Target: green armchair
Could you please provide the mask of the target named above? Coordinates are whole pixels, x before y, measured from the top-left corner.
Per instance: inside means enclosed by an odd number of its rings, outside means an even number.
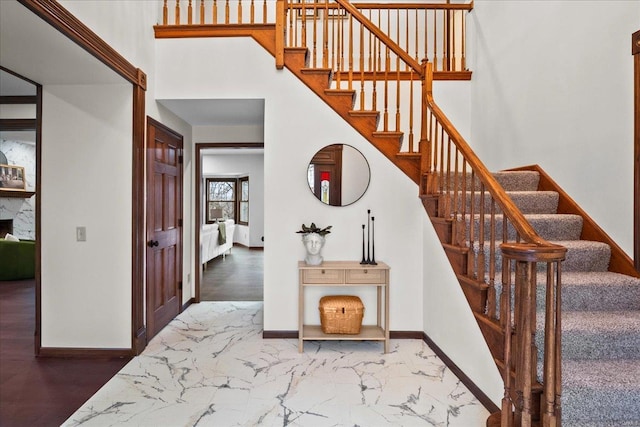
[[[0,281],[30,279],[35,277],[35,241],[28,240],[24,240],[17,242],[0,239]]]

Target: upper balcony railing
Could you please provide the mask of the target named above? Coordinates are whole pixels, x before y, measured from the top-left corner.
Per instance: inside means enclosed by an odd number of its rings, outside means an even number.
[[[447,0],[433,3],[404,3],[392,2],[370,3],[350,2],[357,9],[418,63],[425,59],[434,64],[434,72],[439,73],[455,72],[459,74],[448,78],[470,78],[466,63],[466,21],[468,13],[473,9],[473,1],[452,3]],[[276,20],[276,0],[164,0],[162,12],[162,26],[207,25],[245,25],[274,24]],[[344,8],[334,1],[317,0],[295,1],[286,2],[287,18],[287,46],[305,46],[305,39],[317,40],[320,46],[335,47],[338,32],[344,30],[350,19]],[[374,63],[372,38],[362,45],[367,51],[365,65],[368,72],[372,72]],[[318,47],[313,56],[311,67],[322,66]],[[325,22],[328,27],[327,34],[323,33]],[[391,64],[397,63],[392,56]],[[377,61],[379,66],[384,61]]]

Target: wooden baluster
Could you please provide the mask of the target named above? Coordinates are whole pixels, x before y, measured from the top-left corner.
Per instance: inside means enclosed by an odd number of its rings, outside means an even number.
[[[337,12],[338,12],[338,16],[333,22],[334,27],[336,27],[336,31],[337,33],[335,46],[336,74],[336,81],[337,89],[341,89],[341,80],[342,60],[341,55],[342,25],[342,20],[340,7],[338,7]]]
[[[478,234],[478,257],[475,277],[477,280],[484,281],[485,269],[485,230],[484,226],[485,218],[485,198],[486,194],[485,191],[484,183],[482,183],[480,189],[479,215]]]
[[[176,0],[175,15],[175,25],[180,25],[180,8],[179,1],[181,0]]]
[[[368,36],[369,41],[368,62],[368,71],[373,71],[373,59],[372,55],[374,46],[373,37],[372,33],[369,31],[367,31],[369,38]],[[372,22],[373,22],[371,18],[371,9],[369,9],[369,14],[368,19]]]
[[[238,24],[241,24],[243,20],[242,5],[242,0],[238,0],[237,12],[238,16],[237,21]]]
[[[424,19],[424,41],[425,39],[424,48],[424,59],[429,60],[428,53],[428,47],[429,37],[428,28],[429,30],[428,21],[428,11],[425,10]],[[435,61],[433,61],[434,65],[435,67]]]
[[[262,21],[265,25],[267,22],[267,12],[268,14],[267,5],[267,0],[263,0],[263,9],[262,13],[263,15],[263,19]]]
[[[446,166],[444,162],[444,153],[445,153],[443,141],[441,137],[442,132],[441,127],[436,117],[434,116],[435,125],[436,138],[435,138],[438,142],[440,153],[440,187],[441,193],[445,188],[445,170]]]
[[[437,35],[436,31],[437,25],[437,12],[435,9],[433,12],[433,55],[434,71],[437,70],[438,66],[437,43]]]
[[[218,23],[217,12],[218,9],[217,4],[217,0],[213,0],[212,9],[212,24],[216,25]]]
[[[163,3],[163,25],[168,25],[168,11],[167,0],[164,0]]]
[[[288,2],[289,12],[288,10],[289,26],[289,32],[288,30],[289,38],[289,46],[293,47],[294,46],[294,34],[293,27],[294,11],[292,5],[293,4],[291,0]]]
[[[442,71],[449,71],[449,43],[450,39],[449,28],[449,9],[443,12],[443,27],[444,31],[442,43],[443,52],[442,59]]]
[[[323,52],[322,65],[325,69],[329,67],[328,63],[329,61],[329,48],[328,39],[329,41],[328,24],[329,20],[328,15],[329,11],[328,6],[328,0],[325,0],[324,6],[323,27]]]
[[[399,56],[396,56],[396,102],[395,131],[398,132],[400,131],[400,88],[401,84],[400,71],[400,63]]]
[[[400,74],[400,57],[396,54],[396,109],[396,114],[395,131],[398,132],[400,131],[400,81],[401,83]],[[396,40],[400,41],[400,12],[398,9],[396,12]]]
[[[337,21],[336,19],[332,19],[330,20],[331,26],[331,64],[330,66],[332,70],[336,70],[337,58],[336,41]]]
[[[555,313],[555,322],[556,326],[555,331],[555,343],[554,366],[555,377],[554,378],[555,390],[554,413],[558,419],[556,425],[561,426],[561,416],[562,372],[562,298],[562,263],[558,260],[555,264],[556,268],[556,290]]]
[[[365,72],[365,61],[364,54],[365,56],[364,47],[364,25],[360,24],[360,61],[359,65],[360,69],[360,111],[365,111],[365,82],[364,78]]]
[[[504,345],[504,350],[503,357],[504,361],[503,374],[504,392],[501,404],[501,427],[513,427],[513,403],[511,398],[512,370],[512,363],[511,359],[512,349],[512,315],[511,296],[512,292],[511,273],[511,262],[503,255],[502,269],[503,273],[503,281],[501,297],[501,312],[500,321],[502,326]]]
[[[452,179],[452,174],[451,170],[452,158],[451,152],[452,148],[452,143],[447,133],[447,146],[446,163],[447,167],[446,174],[446,191],[447,195],[451,194],[453,188]],[[441,127],[442,137],[444,143],[445,136],[444,127]],[[450,200],[449,201],[449,216],[452,214]]]
[[[544,383],[544,387],[542,411],[542,421],[544,426],[555,426],[559,424],[558,416],[561,390],[557,389],[562,384],[558,377],[561,377],[560,363],[561,359],[561,325],[560,266],[560,262],[549,262],[547,265],[547,287],[545,305],[544,350],[544,370],[543,375]]]
[[[344,71],[345,65],[345,38],[344,17],[343,13],[340,9],[339,14],[339,27],[338,31],[339,35],[339,47],[338,49],[340,53],[339,68],[340,75]]]
[[[390,64],[390,58],[389,47],[385,44],[385,57],[384,80],[384,102],[383,125],[383,131],[387,133],[389,129],[388,126],[388,84],[389,80],[388,75]]]
[[[405,42],[406,48],[407,53],[409,53],[410,44],[409,43],[409,9],[406,9],[405,20],[405,28],[406,38]],[[405,71],[409,71],[409,65],[405,61]]]
[[[496,245],[496,212],[495,199],[491,196],[490,203],[490,234],[489,243],[490,247],[489,264],[489,276],[487,298],[487,311],[490,317],[497,320],[495,280]],[[503,222],[507,219],[503,216]]]
[[[250,7],[250,23],[253,24],[255,23],[255,0],[251,0]]]
[[[314,0],[313,9],[313,24],[312,28],[313,36],[312,43],[313,41],[312,54],[313,59],[312,63],[313,68],[317,68],[317,21],[319,13],[316,2]]]
[[[419,11],[416,9],[414,14],[415,18],[415,23],[414,21],[415,27],[415,33],[414,37],[415,43],[415,60],[420,62],[420,58],[418,57],[419,47],[419,38],[418,33],[419,35],[418,26],[418,15]]]
[[[414,142],[413,125],[414,103],[414,98],[413,100],[414,94],[414,73],[413,68],[408,69],[410,72],[409,77],[410,75],[409,85],[410,83],[409,106],[409,125],[408,148],[408,152],[414,152]]]
[[[467,163],[463,155],[462,164],[462,168],[461,177],[462,181],[461,186],[461,195],[460,204],[461,202],[460,211],[460,219],[461,217],[463,227],[465,227],[464,232],[461,236],[461,242],[466,241],[466,237],[464,233],[466,233],[466,226],[467,200],[467,193],[468,189],[467,184]]]
[[[459,221],[458,214],[459,181],[458,170],[458,157],[459,153],[456,147],[454,158],[454,164],[453,183],[452,190],[449,194],[452,199],[451,201],[452,209],[452,227],[451,244],[458,244]],[[451,148],[451,140],[448,135],[449,145]]]
[[[469,247],[470,249],[467,266],[467,275],[474,278],[478,257],[475,248],[475,229],[476,231],[475,222],[475,217],[477,204],[475,199],[476,193],[476,178],[475,173],[472,169],[471,174],[470,209],[469,214]]]
[[[226,0],[225,7],[225,24],[229,24],[230,20],[230,11],[229,0]]]
[[[199,20],[201,25],[204,24],[205,24],[205,9],[204,0],[200,0],[200,18]]]
[[[379,38],[375,38],[378,44],[378,68],[379,66],[378,71],[382,72],[382,60],[381,56],[382,52],[381,46],[381,42]],[[382,11],[378,10],[378,28],[381,28],[381,12]]]
[[[193,21],[193,13],[192,0],[189,0],[188,7],[188,25],[192,25]]]
[[[353,55],[353,16],[349,13],[349,29],[348,52],[348,90],[352,90],[353,86],[352,87],[353,77],[353,64],[354,60]]]
[[[456,16],[458,15],[457,11],[452,11],[453,16],[452,23],[451,36],[452,40],[451,45],[451,51],[450,70],[456,71],[457,56],[456,55],[457,50],[456,47]]]
[[[532,369],[534,368],[532,347],[533,343],[532,335],[535,331],[535,323],[533,314],[535,298],[533,291],[535,284],[535,263],[516,260],[516,288],[520,294],[516,301],[516,317],[517,359],[515,384],[517,393],[521,394],[521,398],[516,402],[515,424],[524,427],[531,427],[532,423]]]
[[[301,47],[307,47],[306,40],[306,1],[302,1],[301,20]]]
[[[462,27],[461,34],[462,32],[461,39],[461,64],[460,71],[464,71],[467,69],[466,66],[466,17],[467,13],[466,11],[462,11]]]
[[[379,59],[377,59],[379,54],[379,45],[377,37],[374,37],[373,44],[373,68],[372,91],[372,111],[377,111],[377,72],[379,65],[378,63]]]

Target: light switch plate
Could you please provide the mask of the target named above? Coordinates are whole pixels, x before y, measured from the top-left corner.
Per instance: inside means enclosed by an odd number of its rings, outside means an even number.
[[[82,242],[86,241],[86,227],[82,226],[78,226],[80,227],[76,227],[76,237],[77,241]]]

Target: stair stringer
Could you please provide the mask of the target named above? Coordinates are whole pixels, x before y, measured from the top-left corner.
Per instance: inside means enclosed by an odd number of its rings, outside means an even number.
[[[419,183],[420,171],[420,157],[412,154],[406,156],[399,152],[402,142],[403,133],[397,132],[377,132],[379,118],[379,113],[375,111],[354,111],[353,107],[355,100],[355,91],[344,89],[330,89],[330,84],[332,80],[332,73],[330,69],[307,69],[308,53],[308,48],[290,48],[285,48],[284,65],[308,87],[322,99],[340,116],[417,184]]]

